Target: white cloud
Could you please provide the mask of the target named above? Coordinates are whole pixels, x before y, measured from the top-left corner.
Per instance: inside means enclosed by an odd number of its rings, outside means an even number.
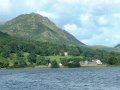
[[[77,31],[79,30],[76,24],[66,24],[63,28],[70,33],[74,35],[79,32]]]
[[[3,13],[10,12],[12,5],[11,0],[0,0],[0,13]]]
[[[117,5],[120,5],[120,0],[113,0],[113,3]]]
[[[89,45],[103,45],[112,46],[110,45],[114,46],[117,45],[120,41],[120,34],[119,36],[120,31],[119,30],[114,28],[110,28],[104,27],[105,28],[101,28],[102,33],[96,34],[95,33],[93,37],[82,40],[82,42],[83,42]]]
[[[91,14],[81,14],[79,19],[83,25],[86,25],[90,22]]]
[[[44,7],[48,2],[48,0],[26,0],[25,3],[26,6],[33,9],[36,9]]]
[[[93,7],[100,5],[114,5],[112,4],[119,5],[120,4],[120,0],[58,0],[59,3],[70,4],[78,4],[87,5]]]
[[[72,4],[76,3],[75,4],[80,2],[80,0],[58,0],[59,3],[63,3]]]
[[[106,26],[108,23],[108,21],[106,17],[102,16],[101,16],[99,17],[98,18],[97,23],[101,26]]]
[[[119,13],[115,13],[114,12],[113,17],[118,18],[120,18],[120,11]]]
[[[57,19],[59,17],[57,15],[43,11],[39,11],[35,12],[43,16],[53,19]]]
[[[74,36],[79,40],[87,39],[92,37],[94,33],[93,34],[90,30],[83,28],[80,27],[75,24],[67,24],[62,28],[64,29],[68,32],[72,34]]]
[[[97,30],[93,28],[92,27],[92,31],[89,27],[88,29],[84,27],[82,27],[82,28],[75,24],[66,24],[64,27],[65,30],[73,35],[79,40],[88,45],[103,45],[112,46],[110,45],[114,46],[117,45],[120,41],[120,34],[119,36],[120,32],[119,29],[118,29],[114,27],[110,28],[112,27],[103,27],[97,28]]]

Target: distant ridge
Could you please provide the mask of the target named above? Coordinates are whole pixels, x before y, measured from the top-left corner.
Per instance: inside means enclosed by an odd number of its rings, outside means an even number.
[[[114,47],[116,48],[120,48],[120,44],[119,44]]]

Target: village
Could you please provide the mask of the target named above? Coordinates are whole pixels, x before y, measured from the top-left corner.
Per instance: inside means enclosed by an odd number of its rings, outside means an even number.
[[[91,61],[89,60],[83,60],[79,62],[80,66],[83,67],[94,67],[105,66],[107,65],[103,64],[103,62],[99,59],[92,59]],[[65,57],[69,56],[68,52],[64,52],[64,56],[67,56]],[[63,67],[65,66],[61,63],[59,63],[60,68],[61,67]],[[69,63],[74,63],[71,61],[69,61]],[[52,64],[49,64],[49,68],[51,65]]]
[[[86,61],[81,61],[80,64],[82,66],[106,66],[104,65],[103,64],[101,61],[102,60],[96,59],[91,60],[93,61],[84,60]]]

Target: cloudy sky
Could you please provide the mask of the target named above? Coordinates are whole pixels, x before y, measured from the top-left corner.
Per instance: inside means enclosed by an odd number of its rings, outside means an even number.
[[[101,44],[102,45],[113,46],[119,43],[120,43],[120,0],[0,0],[0,22],[3,22],[9,20],[14,17],[21,14],[35,12],[48,17],[60,27],[64,29],[73,35],[79,40],[89,45],[97,45]]]

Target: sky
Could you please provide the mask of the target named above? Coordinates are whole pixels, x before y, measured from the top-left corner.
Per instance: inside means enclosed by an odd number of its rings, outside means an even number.
[[[0,0],[0,22],[4,22],[9,20],[21,14],[30,13],[35,12],[47,17],[51,20],[59,27],[65,30],[70,33],[74,36],[79,40],[88,45],[101,45],[114,46],[120,43],[120,0]]]

